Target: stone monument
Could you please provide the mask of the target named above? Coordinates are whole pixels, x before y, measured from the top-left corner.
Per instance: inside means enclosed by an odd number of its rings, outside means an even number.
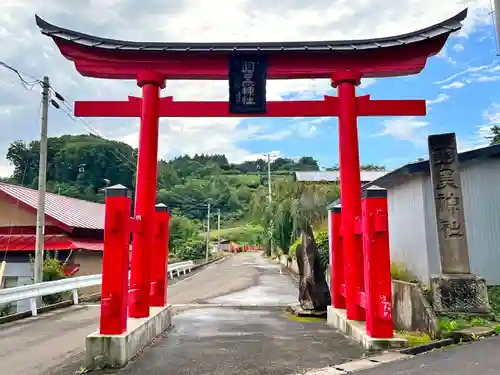
[[[306,223],[301,235],[302,240],[296,249],[296,255],[299,272],[299,305],[288,306],[292,313],[299,316],[309,316],[326,317],[327,306],[331,304],[331,294],[325,276],[325,269],[321,264],[318,249],[314,237],[313,231],[310,225]]]
[[[447,133],[429,136],[428,140],[430,171],[435,205],[441,269],[441,274],[432,276],[431,281],[434,309],[439,312],[489,313],[489,304],[485,279],[471,274],[466,225],[460,176],[455,133]]]

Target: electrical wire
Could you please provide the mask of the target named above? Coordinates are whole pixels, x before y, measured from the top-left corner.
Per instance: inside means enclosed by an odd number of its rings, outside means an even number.
[[[88,133],[93,136],[104,141],[110,141],[99,130],[95,128],[90,120],[84,117],[75,117],[72,113],[72,109],[64,97],[51,84],[49,88],[50,102],[53,107],[64,113],[67,117],[76,122],[81,122]],[[28,74],[0,60],[0,65],[16,74],[22,87],[25,91],[32,92],[34,88],[38,86],[43,87],[43,80]],[[136,163],[118,149],[110,149],[111,153],[115,156],[117,160],[121,162],[136,174]],[[191,197],[182,197],[170,191],[171,195],[176,195],[176,199],[177,203],[198,207],[207,207],[209,203],[200,203]],[[0,79],[17,86],[16,82],[12,81],[0,76]],[[162,189],[168,190],[161,182],[157,182],[157,186]],[[212,207],[216,207],[221,200],[211,203]],[[29,77],[31,80],[24,79],[23,75]],[[105,156],[111,161],[109,157]]]

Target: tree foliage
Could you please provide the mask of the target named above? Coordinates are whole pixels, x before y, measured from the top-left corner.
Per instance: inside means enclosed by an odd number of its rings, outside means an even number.
[[[382,165],[372,164],[362,164],[359,168],[363,171],[385,171],[386,169],[386,167]],[[326,169],[328,171],[338,171],[340,170],[340,166],[339,165],[335,165],[331,167]]]
[[[499,144],[500,144],[500,125],[495,125],[491,127],[490,131],[490,135],[489,135],[485,137],[490,143],[490,145]]]
[[[168,205],[172,211],[170,252],[180,258],[204,256],[205,247],[204,238],[200,237],[207,214],[207,203],[212,204],[213,212],[220,210],[222,227],[241,227],[241,232],[227,233],[244,242],[262,242],[266,236],[262,223],[271,219],[271,211],[275,211],[275,234],[280,236],[280,245],[285,248],[290,238],[289,228],[295,228],[300,208],[292,198],[280,202],[281,197],[295,196],[301,192],[294,190],[295,184],[291,178],[294,171],[319,170],[318,162],[313,157],[305,156],[296,161],[288,158],[276,158],[271,164],[273,180],[276,184],[276,204],[267,209],[267,160],[261,159],[239,163],[230,163],[225,155],[218,154],[212,155],[197,154],[193,156],[180,156],[168,161],[158,160],[158,182],[157,201]],[[48,138],[47,173],[47,188],[49,192],[104,203],[104,188],[121,183],[134,192],[136,173],[137,150],[123,142],[109,141],[97,136],[82,134]],[[39,141],[28,142],[14,141],[8,149],[7,158],[15,168],[8,182],[38,188]],[[252,208],[266,214],[254,225],[247,225]],[[211,229],[216,227],[216,215],[212,215]]]
[[[290,247],[299,235],[302,229],[308,224],[314,227],[319,225],[327,216],[326,205],[339,197],[339,189],[337,184],[307,184],[296,182],[291,179],[280,179],[273,186],[273,194],[271,203],[267,202],[268,197],[266,193],[261,191],[255,195],[252,208],[253,220],[260,223],[266,229],[261,240],[269,251],[271,242],[284,253],[288,254]]]

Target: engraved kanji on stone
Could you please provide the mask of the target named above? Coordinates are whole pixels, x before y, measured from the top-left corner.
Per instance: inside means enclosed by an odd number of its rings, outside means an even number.
[[[452,169],[446,168],[439,171],[439,176],[438,185],[437,183],[436,189],[443,189],[446,187],[458,188],[455,181],[454,176],[454,172]]]
[[[439,228],[441,232],[444,232],[447,239],[452,238],[463,237],[464,234],[461,230],[461,224],[454,220],[449,221],[447,220],[441,220],[439,224]]]
[[[449,194],[444,194],[442,193],[437,195],[437,199],[439,206],[439,210],[442,212],[448,212],[452,214],[453,215],[455,215],[458,210],[460,210],[460,204],[459,206],[460,201],[458,197],[452,192],[447,193]]]
[[[446,148],[440,148],[436,149],[432,152],[433,162],[434,165],[447,165],[452,164],[455,160],[455,153],[453,148],[449,147],[444,147]]]

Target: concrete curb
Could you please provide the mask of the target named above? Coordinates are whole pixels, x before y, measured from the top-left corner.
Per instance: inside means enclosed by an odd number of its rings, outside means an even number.
[[[457,343],[453,339],[447,338],[449,339],[445,339],[434,341],[429,343],[411,347],[400,350],[399,352],[404,354],[415,355],[423,354],[430,351],[452,345]]]
[[[379,365],[413,358],[414,356],[397,352],[387,352],[380,354],[363,358],[358,360],[350,361],[337,365],[308,371],[299,373],[301,375],[339,375],[348,374],[375,367]]]

